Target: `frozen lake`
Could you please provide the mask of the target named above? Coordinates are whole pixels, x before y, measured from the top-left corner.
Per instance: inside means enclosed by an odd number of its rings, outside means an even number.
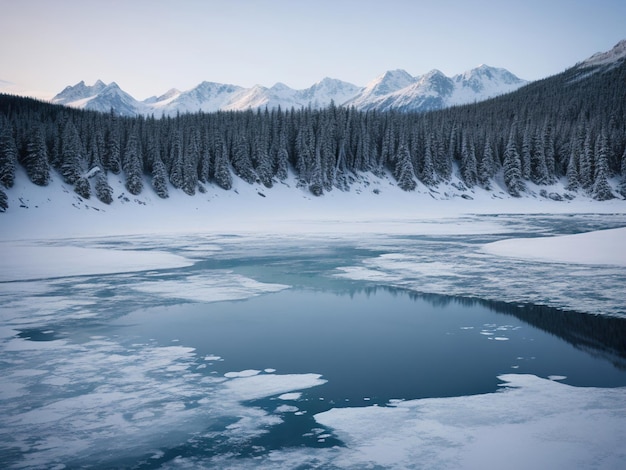
[[[551,468],[585,467],[620,468],[626,457],[619,442],[626,428],[626,308],[623,303],[626,267],[614,265],[582,265],[498,257],[482,248],[497,240],[613,228],[626,225],[624,215],[544,216],[479,216],[451,221],[416,222],[422,232],[280,236],[259,234],[109,237],[42,242],[31,250],[39,256],[55,252],[66,257],[99,255],[95,264],[79,259],[40,272],[35,262],[11,274],[4,271],[0,289],[0,461],[6,468],[409,468],[417,463],[428,468],[495,467],[504,463],[518,469],[549,462]]]

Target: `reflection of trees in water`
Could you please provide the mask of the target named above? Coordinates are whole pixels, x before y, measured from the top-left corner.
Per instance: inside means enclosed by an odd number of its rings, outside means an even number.
[[[406,295],[413,300],[424,300],[436,307],[444,307],[456,304],[466,307],[483,306],[496,313],[501,314],[511,315],[528,324],[558,337],[578,348],[591,354],[603,357],[613,363],[616,367],[626,370],[626,319],[608,316],[586,314],[574,311],[568,311],[542,305],[511,303],[474,298],[447,296],[436,294],[419,293],[407,290],[385,286],[369,286],[363,287],[353,286],[349,291],[350,296],[363,293],[367,296],[375,295],[377,291],[387,292],[394,296]]]

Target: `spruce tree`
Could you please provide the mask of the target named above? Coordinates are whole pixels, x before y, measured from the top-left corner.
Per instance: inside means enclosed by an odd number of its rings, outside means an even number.
[[[495,173],[494,166],[494,162],[493,151],[490,140],[491,139],[487,138],[484,149],[482,159],[481,159],[478,167],[477,178],[479,184],[488,190],[491,189],[491,179]]]
[[[95,189],[96,197],[102,202],[108,205],[112,203],[113,199],[113,191],[108,183],[106,173],[103,171],[97,174],[96,178]]]
[[[83,172],[81,165],[83,149],[81,141],[75,126],[71,120],[67,121],[63,130],[61,144],[61,163],[60,172],[65,182],[69,184],[75,184]]]
[[[592,191],[592,195],[594,199],[601,201],[612,199],[615,197],[608,182],[609,175],[608,156],[608,145],[606,135],[603,131],[597,139],[597,145],[596,164],[594,180]]]
[[[168,189],[167,184],[167,173],[166,168],[160,157],[153,162],[152,171],[152,185],[154,190],[158,197],[165,199],[169,197]]]
[[[74,191],[80,196],[85,199],[89,199],[91,195],[91,189],[90,184],[87,178],[81,176],[75,181]]]
[[[411,161],[411,157],[406,144],[400,144],[397,155],[395,159],[395,168],[394,175],[398,183],[398,186],[405,191],[413,191],[416,187],[416,183],[413,179],[414,169]]]
[[[126,176],[126,187],[129,192],[134,195],[140,194],[143,188],[143,173],[139,140],[136,129],[133,129],[130,134],[125,149],[123,160],[123,169]]]
[[[7,194],[5,192],[1,186],[0,188],[0,212],[5,212],[8,208],[9,207]]]
[[[226,144],[222,142],[217,144],[215,156],[215,169],[214,178],[217,185],[223,189],[228,190],[232,189],[232,177],[229,166]]]
[[[504,177],[504,181],[508,191],[512,196],[517,197],[521,196],[520,192],[524,190],[525,186],[522,179],[521,164],[520,158],[515,144],[514,131],[512,130],[505,150],[503,167]]]
[[[50,179],[50,169],[48,159],[47,149],[42,126],[37,124],[32,130],[28,138],[26,152],[22,162],[31,181],[35,184],[41,186],[48,186]]]
[[[18,152],[13,135],[12,127],[9,122],[4,122],[0,134],[0,184],[3,184],[7,188],[11,188],[14,184]]]

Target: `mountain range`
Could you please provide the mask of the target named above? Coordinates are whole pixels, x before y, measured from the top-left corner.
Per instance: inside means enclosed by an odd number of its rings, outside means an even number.
[[[53,103],[84,109],[105,112],[112,110],[120,115],[128,116],[143,115],[168,116],[196,111],[211,112],[222,110],[239,110],[280,107],[284,109],[308,107],[315,109],[324,108],[332,102],[338,105],[352,106],[360,110],[385,110],[396,109],[402,111],[421,112],[445,108],[450,106],[482,101],[517,89],[527,83],[505,69],[483,65],[449,78],[437,69],[416,78],[403,70],[388,71],[373,80],[363,87],[333,78],[325,78],[308,88],[300,90],[293,89],[282,83],[278,83],[269,88],[258,85],[251,88],[205,81],[190,90],[182,91],[173,88],[162,95],[139,101],[123,90],[114,82],[106,84],[99,80],[90,87],[82,81],[75,85],[67,87],[52,99]]]

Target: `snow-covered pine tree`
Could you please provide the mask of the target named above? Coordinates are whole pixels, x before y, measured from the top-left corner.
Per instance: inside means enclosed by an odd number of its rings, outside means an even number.
[[[79,176],[74,185],[74,191],[80,196],[85,199],[89,199],[91,195],[91,188],[88,179],[83,176]]]
[[[24,166],[31,181],[35,184],[41,186],[48,186],[50,179],[50,168],[48,160],[47,149],[43,129],[41,125],[35,125],[32,129],[27,139],[26,149],[26,153],[22,161],[23,166]]]
[[[513,128],[510,133],[509,139],[505,150],[503,167],[504,177],[504,181],[508,191],[512,196],[517,197],[521,196],[520,192],[524,190],[525,186],[522,178],[520,158],[515,143],[515,132]]]
[[[228,190],[232,189],[232,177],[229,166],[228,157],[228,151],[225,143],[220,141],[216,142],[214,177],[216,184],[223,189]]]
[[[235,174],[245,181],[250,184],[254,183],[256,179],[256,175],[253,168],[250,153],[250,146],[248,140],[241,134],[239,134],[236,139],[233,148],[232,164]]]
[[[544,141],[539,135],[535,135],[533,146],[531,153],[531,172],[530,176],[532,181],[536,184],[541,185],[546,185],[550,183],[550,179],[548,169],[546,162],[546,156],[544,152]]]
[[[165,199],[169,197],[168,189],[167,184],[167,173],[165,165],[158,156],[153,162],[152,169],[152,186],[154,190],[158,197]]]
[[[121,170],[121,150],[119,131],[117,127],[117,120],[113,117],[113,122],[110,127],[105,133],[105,150],[104,157],[102,162],[105,170],[111,171],[114,174],[119,174]]]
[[[462,139],[461,160],[461,177],[466,186],[470,188],[476,185],[477,181],[477,165],[474,144],[468,138],[467,134],[465,134]]]
[[[525,180],[530,180],[532,172],[531,170],[532,166],[532,141],[531,134],[530,125],[527,125],[524,132],[520,154],[521,165],[522,169],[522,178]]]
[[[197,170],[198,166],[199,147],[198,144],[199,136],[195,128],[192,128],[189,133],[186,143],[183,150],[183,183],[182,188],[185,193],[190,196],[194,195],[197,186],[198,180]]]
[[[576,191],[580,186],[580,184],[577,167],[577,157],[578,155],[573,148],[570,155],[566,173],[567,183],[565,189],[572,191]]]
[[[411,157],[406,144],[403,143],[399,145],[398,152],[395,158],[395,168],[394,175],[398,183],[398,186],[405,191],[414,191],[417,185],[413,178],[415,172],[411,161]]]
[[[1,186],[0,188],[0,212],[5,212],[8,208],[9,207],[7,194],[5,192]]]
[[[68,120],[63,129],[61,143],[61,153],[60,172],[65,182],[69,184],[75,184],[83,172],[82,164],[83,156],[83,146],[77,130],[72,120]]]
[[[169,180],[173,187],[178,189],[182,188],[184,182],[183,179],[183,149],[181,131],[178,129],[174,129],[171,138],[171,144],[169,157],[170,165]]]
[[[601,201],[607,200],[615,198],[611,188],[608,182],[609,175],[608,156],[608,144],[606,134],[603,130],[597,138],[596,143],[597,152],[595,158],[596,162],[594,180],[592,191],[592,195],[594,199]]]
[[[143,167],[141,158],[140,143],[136,128],[132,129],[129,135],[123,158],[123,169],[126,176],[126,187],[129,192],[134,195],[140,194],[143,188],[143,181],[142,177],[143,173]]]
[[[493,151],[490,139],[487,136],[485,143],[482,159],[481,159],[478,167],[477,176],[478,183],[486,189],[489,190],[491,189],[491,179],[495,173]]]
[[[591,133],[588,129],[585,136],[582,151],[579,160],[579,177],[580,183],[583,188],[588,190],[592,187],[594,179],[594,172],[593,168],[594,162],[593,147],[591,141],[592,138]]]
[[[435,186],[436,184],[435,168],[433,162],[433,147],[437,145],[431,135],[425,142],[424,150],[424,154],[423,158],[422,167],[419,176],[419,180],[425,185],[431,187]]]
[[[11,188],[14,184],[17,160],[18,153],[14,138],[12,125],[7,120],[3,119],[1,120],[2,125],[0,133],[0,184],[3,184],[7,188]]]
[[[622,196],[622,197],[626,198],[626,148],[625,146],[621,159],[620,171],[621,177],[621,181],[619,187],[619,192]]]
[[[102,202],[108,205],[112,203],[113,199],[113,191],[108,183],[106,173],[102,171],[97,174],[96,178],[95,187],[95,193],[97,198]]]

